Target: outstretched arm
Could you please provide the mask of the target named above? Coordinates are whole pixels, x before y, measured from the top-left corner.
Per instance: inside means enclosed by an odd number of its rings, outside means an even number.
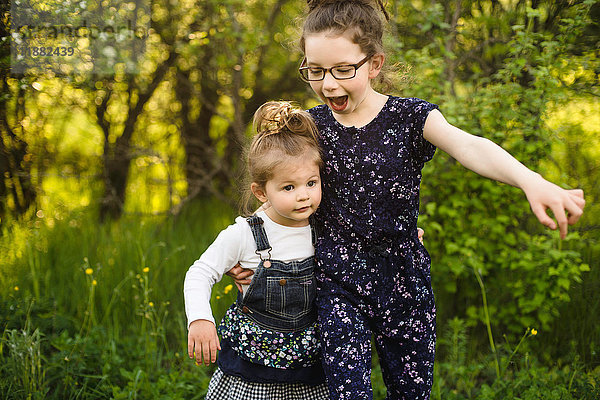
[[[441,113],[437,110],[432,110],[426,121],[423,133],[424,138],[450,155],[467,168],[483,176],[518,187],[524,191],[532,210],[540,222],[551,229],[560,228],[560,236],[564,239],[567,233],[567,227],[577,222],[582,214],[585,203],[583,191],[579,189],[571,190],[566,190],[546,180],[536,173],[527,168],[499,146],[487,139],[469,134],[448,123]],[[547,209],[552,210],[556,222],[545,213]]]

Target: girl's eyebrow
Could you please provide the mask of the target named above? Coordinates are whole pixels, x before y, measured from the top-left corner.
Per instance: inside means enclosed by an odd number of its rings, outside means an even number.
[[[342,62],[334,63],[331,67],[341,66],[348,65],[353,65],[354,63],[348,61],[344,61]],[[321,64],[316,63],[307,61],[306,66],[314,67],[318,67],[323,68]]]
[[[279,182],[279,185],[285,186],[290,184],[294,184],[295,182],[292,180],[283,180]]]
[[[279,182],[280,185],[285,186],[296,183],[296,181],[292,180],[281,180],[283,181]],[[306,181],[312,181],[310,180],[320,179],[320,174],[316,174],[306,179]]]

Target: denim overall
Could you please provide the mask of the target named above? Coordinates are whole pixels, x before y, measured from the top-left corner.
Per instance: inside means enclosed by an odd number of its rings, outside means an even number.
[[[245,296],[238,292],[238,299],[228,310],[219,327],[219,333],[230,341],[234,349],[241,358],[256,363],[276,368],[293,368],[310,366],[319,360],[319,346],[316,331],[316,309],[314,304],[316,295],[316,282],[314,274],[314,256],[298,261],[285,262],[271,259],[271,248],[261,218],[256,215],[247,219],[257,247],[256,253],[260,258],[260,262]],[[313,243],[316,238],[313,230]]]

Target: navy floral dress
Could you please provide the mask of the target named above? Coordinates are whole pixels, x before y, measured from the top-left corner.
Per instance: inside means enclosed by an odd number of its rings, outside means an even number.
[[[416,98],[400,98],[390,96],[380,113],[368,124],[359,128],[343,126],[336,120],[328,107],[322,104],[310,110],[319,130],[324,156],[324,167],[322,171],[323,198],[316,215],[317,241],[314,249],[317,261],[316,274],[318,283],[317,304],[324,366],[331,399],[371,399],[370,375],[371,367],[371,337],[373,333],[388,393],[388,399],[424,399],[429,397],[432,383],[435,340],[435,304],[430,282],[430,258],[417,236],[421,168],[434,156],[435,147],[423,138],[423,127],[429,112],[438,106]]]

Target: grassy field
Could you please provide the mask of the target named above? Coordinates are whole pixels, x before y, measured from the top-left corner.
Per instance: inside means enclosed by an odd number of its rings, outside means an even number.
[[[213,368],[194,365],[186,356],[186,327],[182,291],[184,275],[190,265],[235,215],[231,209],[217,202],[206,200],[190,204],[178,217],[127,215],[117,222],[98,224],[96,216],[88,209],[60,211],[49,209],[30,216],[27,222],[10,221],[5,224],[0,239],[0,309],[2,337],[0,344],[0,392],[3,399],[202,399]],[[600,367],[592,360],[584,360],[578,353],[579,340],[591,340],[590,346],[598,346],[597,337],[578,338],[574,328],[597,323],[598,296],[589,292],[600,279],[597,269],[588,276],[589,280],[573,288],[571,301],[563,311],[566,317],[557,319],[556,331],[563,335],[538,335],[536,331],[527,330],[519,343],[508,344],[500,338],[496,339],[496,354],[487,346],[474,346],[470,336],[485,331],[485,327],[469,327],[459,318],[438,322],[438,347],[432,399],[600,399]],[[214,288],[212,304],[218,319],[234,299],[235,292],[228,277]],[[376,361],[373,376],[375,399],[383,399],[386,393]],[[598,334],[598,326],[588,326],[588,334]],[[592,248],[589,258],[599,253]]]

